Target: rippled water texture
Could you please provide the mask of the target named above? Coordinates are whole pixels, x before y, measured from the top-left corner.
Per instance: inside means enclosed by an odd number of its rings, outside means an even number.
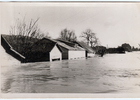
[[[4,65],[2,66],[1,67],[2,92],[7,93],[61,93],[119,93],[117,92],[124,93],[139,93],[140,91],[140,52],[132,52],[134,53],[120,54],[108,54],[103,56],[105,57],[100,57],[96,56],[93,58],[85,59],[69,60],[49,62],[42,62],[32,63],[22,64],[18,63],[18,64],[14,63],[9,66]]]

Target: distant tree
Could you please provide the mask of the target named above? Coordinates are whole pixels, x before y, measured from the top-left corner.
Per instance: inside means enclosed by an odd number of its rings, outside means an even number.
[[[103,50],[104,52],[104,54],[107,48],[103,46],[96,46],[91,48],[94,50],[95,50],[96,54],[100,54]]]
[[[132,51],[135,51],[136,49],[133,45],[131,48]]]
[[[92,47],[100,45],[99,44],[99,42],[98,38],[97,38],[95,33],[93,33],[91,29],[87,29],[86,31],[82,32],[81,36],[80,37],[84,38],[85,42],[86,40],[87,45],[91,46]]]
[[[132,50],[130,44],[125,43],[121,45],[123,46],[121,47],[123,47],[125,51],[131,52]]]
[[[74,31],[73,30],[69,30],[66,28],[62,30],[60,34],[60,38],[64,40],[71,41],[76,41],[77,40],[77,36],[76,36]]]
[[[123,47],[119,46],[116,48],[117,53],[125,53],[125,49]]]

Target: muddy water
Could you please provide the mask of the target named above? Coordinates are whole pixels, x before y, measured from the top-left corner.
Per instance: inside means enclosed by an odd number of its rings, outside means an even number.
[[[26,64],[16,64],[9,66],[1,66],[2,88],[2,92],[7,93],[61,93],[119,93],[129,93],[127,92],[139,93],[140,91],[140,52],[132,52],[134,53],[120,54],[108,54],[103,57],[100,57],[96,56],[93,58],[85,59],[69,60],[49,62],[28,63]]]

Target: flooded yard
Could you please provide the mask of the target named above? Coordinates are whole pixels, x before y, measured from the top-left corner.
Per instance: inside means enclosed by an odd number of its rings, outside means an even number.
[[[82,59],[68,60],[49,62],[25,63],[23,64],[18,63],[17,65],[16,63],[9,65],[2,65],[1,68],[1,91],[4,93],[139,93],[140,91],[140,52],[131,52],[133,53],[119,54],[107,54],[102,57],[95,56],[94,58]]]

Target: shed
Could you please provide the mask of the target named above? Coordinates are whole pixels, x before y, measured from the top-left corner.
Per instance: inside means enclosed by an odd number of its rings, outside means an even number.
[[[33,44],[30,49],[28,53],[27,59],[28,57],[28,62],[32,62],[45,61],[62,60],[61,59],[62,57],[60,49],[58,47],[57,43],[51,39],[47,38],[44,38],[40,40]]]
[[[85,57],[86,56],[87,57],[93,57],[95,55],[95,51],[85,43],[83,42],[82,42],[77,41],[73,43],[79,44],[77,45],[85,49],[86,51]]]
[[[72,59],[85,58],[85,49],[84,49],[76,44],[72,43],[69,42],[69,43],[66,41],[62,41],[56,40],[60,49],[61,49],[62,53],[62,59]]]

